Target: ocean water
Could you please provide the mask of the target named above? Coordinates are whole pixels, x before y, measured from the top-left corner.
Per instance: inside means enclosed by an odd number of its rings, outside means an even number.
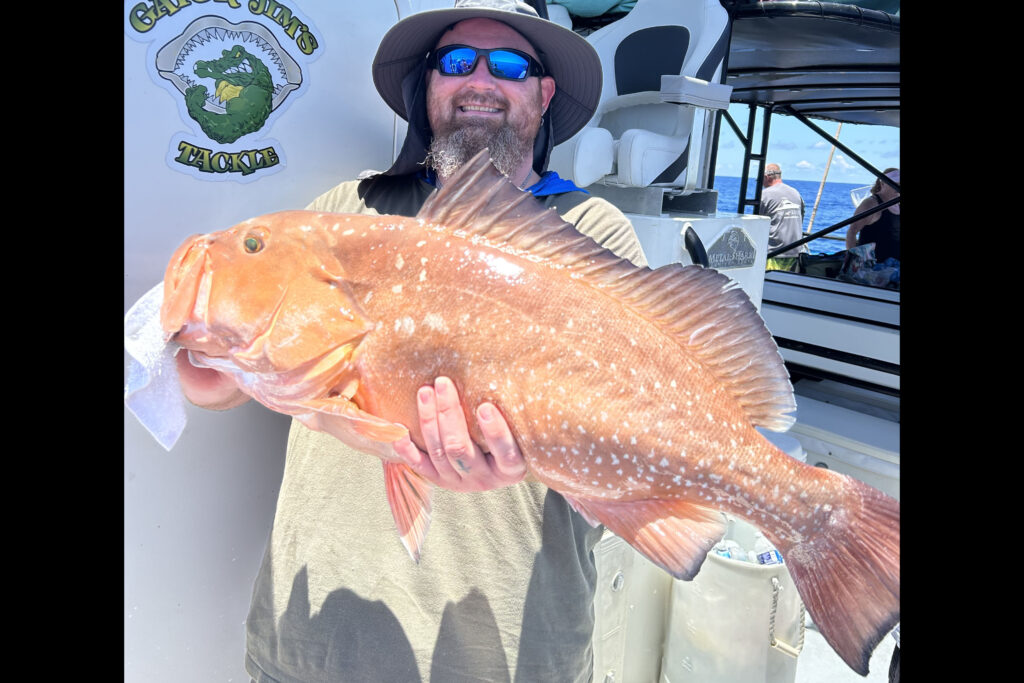
[[[851,217],[855,208],[850,195],[850,191],[864,186],[868,183],[849,183],[827,182],[822,189],[820,180],[811,181],[784,179],[783,182],[797,190],[801,195],[805,204],[805,211],[803,228],[806,233],[810,224],[810,232],[817,232]],[[718,194],[718,210],[724,212],[737,213],[740,177],[716,176],[714,184]],[[839,240],[820,237],[808,243],[811,254],[831,254],[845,249],[845,235],[848,225],[831,232],[830,236],[839,238]],[[752,180],[747,185],[747,196],[753,198],[754,184]],[[821,187],[821,195],[815,212],[815,201],[818,196]],[[747,206],[743,213],[753,213],[753,209]]]

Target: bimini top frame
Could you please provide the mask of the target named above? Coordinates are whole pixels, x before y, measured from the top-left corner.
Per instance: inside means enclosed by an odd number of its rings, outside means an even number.
[[[726,111],[722,113],[745,149],[738,208],[740,214],[746,206],[759,207],[772,113],[792,115],[876,176],[899,190],[898,185],[810,120],[900,127],[900,17],[886,12],[836,2],[720,0],[731,16],[731,33],[725,82],[733,87],[731,102],[747,104],[750,112],[745,133]],[[866,212],[801,239],[800,244],[820,237],[863,217]],[[763,115],[760,151],[753,150],[756,112],[760,109]],[[753,162],[758,165],[754,199],[747,199],[747,182]],[[895,200],[872,208],[870,213],[886,209]],[[796,246],[792,243],[775,250],[776,254]],[[710,163],[713,172],[717,143]]]

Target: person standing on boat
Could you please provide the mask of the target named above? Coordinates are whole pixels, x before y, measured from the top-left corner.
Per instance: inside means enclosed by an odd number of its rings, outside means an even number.
[[[422,452],[407,438],[394,443],[395,452],[416,472],[435,485],[432,519],[424,553],[415,564],[398,539],[384,495],[385,483],[380,461],[293,420],[270,540],[255,583],[247,624],[246,670],[257,683],[293,681],[541,681],[585,683],[593,677],[594,598],[597,578],[593,550],[604,530],[591,527],[563,497],[535,481],[525,481],[526,465],[501,413],[488,403],[468,416],[477,422],[487,444],[473,443],[454,383],[440,378],[418,391],[419,420],[428,452]],[[596,110],[603,78],[600,57],[584,38],[540,16],[521,0],[457,0],[454,9],[424,10],[400,20],[382,39],[372,66],[373,82],[382,97],[409,125],[399,157],[387,171],[340,183],[312,201],[309,210],[412,216],[458,167],[486,146],[497,169],[601,245],[638,265],[647,265],[631,222],[615,207],[547,169],[551,148],[579,132]],[[248,399],[229,377],[224,383],[215,370],[195,368],[180,354],[177,363],[185,396],[200,407],[227,409]]]
[[[771,218],[768,247],[770,251],[799,240],[803,235],[803,224],[805,205],[801,195],[796,189],[784,183],[780,166],[774,163],[770,163],[765,166],[760,205],[757,213]],[[794,270],[800,253],[810,251],[805,244],[781,253],[767,260],[766,270]]]
[[[900,260],[900,204],[896,203],[885,210],[874,213],[851,224],[846,233],[846,249],[865,244],[875,243],[875,261],[880,264],[889,258]],[[899,196],[900,192],[878,178],[873,186],[870,194],[856,208],[855,215]],[[884,175],[898,184],[900,180],[900,170],[895,168],[889,168],[884,171]]]

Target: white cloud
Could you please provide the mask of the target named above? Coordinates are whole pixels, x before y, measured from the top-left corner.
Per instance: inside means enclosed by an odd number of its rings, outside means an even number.
[[[858,166],[851,165],[844,156],[840,154],[836,154],[833,159],[833,165],[843,170],[850,170],[855,168],[859,168],[859,164]]]

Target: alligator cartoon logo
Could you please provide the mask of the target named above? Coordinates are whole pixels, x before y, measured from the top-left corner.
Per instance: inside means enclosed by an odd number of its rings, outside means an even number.
[[[250,182],[286,169],[287,158],[280,141],[269,136],[294,99],[310,89],[302,69],[322,54],[318,30],[305,14],[300,14],[292,0],[286,5],[270,0],[202,4],[198,2],[142,2],[126,0],[126,32],[134,40],[149,43],[145,64],[151,80],[169,93],[186,128],[172,131],[165,155],[167,165],[198,180]],[[154,129],[142,126],[136,134],[151,135]]]
[[[226,112],[219,115],[203,108],[209,93],[206,85],[194,85],[185,90],[185,100],[189,115],[198,122],[208,137],[220,143],[230,143],[242,136],[260,129],[266,121],[271,111],[273,92],[273,82],[269,71],[262,61],[239,45],[235,45],[229,50],[223,50],[221,59],[209,61],[200,60],[194,64],[194,73],[200,78],[212,78],[215,82],[215,92],[217,100],[225,105]]]
[[[222,144],[228,144],[263,127],[273,111],[281,105],[289,93],[299,88],[302,81],[301,69],[267,28],[256,22],[231,23],[221,17],[205,16],[194,21],[175,39],[163,46],[157,54],[156,65],[159,75],[171,82],[183,97],[188,114],[210,139]],[[211,78],[208,86],[200,82]]]

